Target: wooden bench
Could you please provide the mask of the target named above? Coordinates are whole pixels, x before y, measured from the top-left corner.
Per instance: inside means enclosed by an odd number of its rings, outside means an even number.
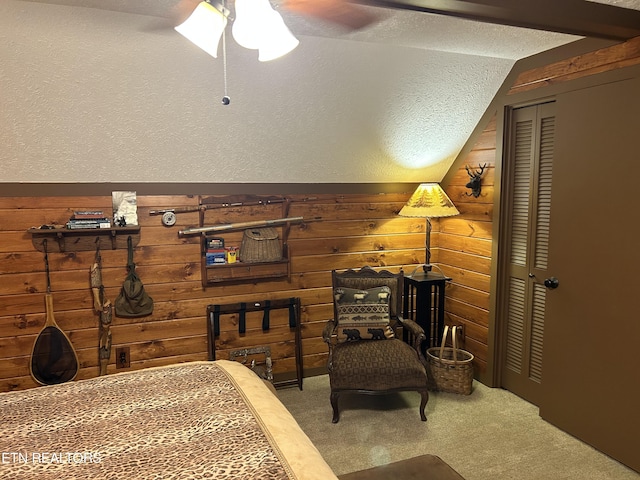
[[[433,455],[426,454],[420,456],[367,469],[341,475],[337,478],[341,480],[421,480],[463,480],[465,479],[438,457]]]

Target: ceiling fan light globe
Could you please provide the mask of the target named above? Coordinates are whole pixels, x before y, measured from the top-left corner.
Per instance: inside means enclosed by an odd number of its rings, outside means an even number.
[[[273,11],[268,0],[235,0],[235,20],[232,27],[232,35],[235,41],[244,48],[257,50],[260,46],[264,33],[263,31],[264,19],[269,17],[270,13]]]
[[[227,23],[227,18],[210,4],[205,2],[201,2],[187,19],[181,24],[175,27],[176,31],[210,55],[217,59],[217,52],[220,39]]]
[[[283,56],[289,53],[299,45],[299,41],[286,26],[282,17],[278,12],[272,10],[269,16],[264,19],[265,27],[265,33],[259,49],[259,61],[264,62],[273,60]]]

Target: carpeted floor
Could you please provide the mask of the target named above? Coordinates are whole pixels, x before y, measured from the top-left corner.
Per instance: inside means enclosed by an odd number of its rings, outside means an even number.
[[[339,424],[331,424],[328,376],[305,378],[303,391],[293,388],[278,390],[278,395],[319,450],[337,475],[367,468],[428,453],[439,456],[467,480],[511,479],[524,480],[639,480],[640,475],[541,419],[537,408],[503,389],[492,389],[474,381],[474,392],[469,396],[432,392],[426,411],[429,421],[421,423],[418,412],[419,394],[411,392],[388,396],[368,396],[364,395],[342,396],[340,406],[341,416]]]

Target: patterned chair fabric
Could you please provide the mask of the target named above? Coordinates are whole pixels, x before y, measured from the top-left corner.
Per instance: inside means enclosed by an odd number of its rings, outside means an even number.
[[[426,421],[425,408],[428,400],[426,362],[421,352],[420,346],[425,337],[424,331],[413,321],[401,317],[403,283],[404,277],[403,272],[395,273],[386,270],[376,271],[370,267],[364,267],[359,270],[348,270],[340,273],[334,270],[332,274],[332,283],[334,290],[334,318],[327,323],[322,336],[329,347],[328,369],[331,389],[331,401],[333,412],[333,424],[339,421],[338,398],[343,392],[374,394],[385,394],[402,391],[418,391],[421,395],[420,414],[421,420]],[[391,331],[397,333],[396,338],[376,337],[354,341],[345,341],[340,328],[339,317],[342,289],[352,289],[367,292],[385,285],[390,291],[389,306],[389,320]]]

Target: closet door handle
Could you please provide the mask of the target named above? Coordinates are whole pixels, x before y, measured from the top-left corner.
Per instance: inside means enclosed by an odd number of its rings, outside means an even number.
[[[559,280],[554,277],[550,277],[544,280],[544,284],[547,289],[554,289],[558,287],[559,285]]]

